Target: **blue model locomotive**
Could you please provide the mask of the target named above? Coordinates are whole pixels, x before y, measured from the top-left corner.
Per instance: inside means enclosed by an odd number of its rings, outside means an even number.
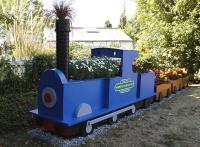
[[[114,122],[117,120],[117,116],[122,113],[128,111],[135,112],[135,104],[138,104],[139,102],[143,102],[151,97],[155,96],[154,85],[155,82],[154,73],[150,72],[142,74],[134,73],[132,69],[132,63],[134,59],[138,58],[138,51],[132,50],[126,50],[106,48],[97,48],[92,50],[92,56],[97,57],[107,56],[108,57],[121,58],[121,63],[120,76],[109,78],[101,78],[86,80],[68,80],[63,72],[57,69],[50,69],[45,71],[42,75],[40,79],[38,93],[38,109],[32,110],[31,112],[37,119],[39,124],[49,131],[54,132],[58,132],[60,135],[67,136],[77,131],[78,132],[81,130],[83,134],[87,134],[91,133],[93,129],[93,125],[104,120],[109,119]]]

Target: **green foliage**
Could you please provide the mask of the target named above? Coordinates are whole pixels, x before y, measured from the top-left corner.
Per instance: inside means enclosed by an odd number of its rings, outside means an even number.
[[[31,117],[29,111],[34,108],[35,108],[36,104],[36,93],[34,92],[30,92],[22,95],[17,94],[13,95],[6,96],[0,97],[0,133],[11,131],[12,131],[19,128],[24,129],[31,126]]]
[[[5,95],[13,93],[22,93],[30,90],[33,87],[30,87],[29,83],[24,80],[23,77],[21,77],[14,72],[19,68],[15,66],[10,64],[9,60],[7,60],[3,58],[1,58],[0,61],[0,91],[0,95]]]
[[[134,40],[138,40],[138,38],[136,34],[139,32],[140,32],[140,25],[136,20],[134,17],[133,19],[129,20],[126,25],[124,30],[126,34]]]
[[[55,57],[52,55],[48,55],[42,54],[44,55],[38,55],[34,57],[33,58],[33,59],[26,62],[25,65],[25,72],[24,76],[26,81],[30,83],[32,87],[36,88],[37,87],[39,78],[41,75],[46,69],[55,68]]]
[[[142,73],[147,72],[152,69],[158,68],[159,64],[158,66],[158,59],[154,56],[144,56],[139,58],[138,58],[133,65],[133,71],[135,72]],[[164,68],[163,66],[162,68]]]
[[[36,56],[31,60],[26,61],[24,66],[22,65],[12,65],[10,61],[10,57],[12,53],[14,46],[7,43],[4,43],[2,47],[0,47],[0,48],[4,53],[0,58],[0,95],[4,95],[18,93],[23,93],[31,90],[35,90],[37,87],[39,77],[48,66],[50,68],[55,67],[52,62],[54,61],[55,64],[55,62],[52,52],[50,52],[46,54],[40,54]]]
[[[103,27],[108,28],[112,28],[112,25],[110,21],[108,20],[105,21],[105,26]]]
[[[74,42],[70,42],[69,47],[69,55],[70,59],[74,58],[78,58],[89,57],[91,53],[90,49],[84,47],[84,45],[80,43]]]
[[[121,12],[120,21],[119,27],[122,29],[125,29],[126,23],[127,25],[127,21],[126,12],[125,5],[124,3],[124,8],[122,14]]]
[[[0,81],[2,81],[13,77],[14,75],[14,73],[12,69],[13,68],[11,64],[10,65],[9,61],[3,58],[1,58],[0,61]]]
[[[183,67],[187,68],[190,74],[194,74],[200,68],[200,64],[199,60],[200,56],[200,17],[199,13],[200,9],[200,2],[197,0],[176,0],[178,1],[170,0],[162,0],[164,1],[156,0],[147,1],[145,0],[138,0],[138,9],[136,18],[133,24],[139,26],[139,29],[131,31],[127,31],[132,37],[137,39],[137,44],[136,48],[140,51],[142,55],[152,55],[158,57],[158,62],[159,66],[176,67]]]
[[[15,47],[14,45],[7,42],[4,42],[0,47],[0,57],[3,56],[6,58],[10,58],[13,54],[13,49],[14,51]]]
[[[18,93],[21,94],[28,91],[32,90],[36,90],[38,83],[39,78],[44,71],[46,69],[55,67],[55,63],[54,56],[52,55],[37,55],[39,56],[35,56],[33,59],[26,62],[24,67],[17,66],[15,65],[11,65],[10,61],[6,59],[2,58],[1,57],[0,64],[0,86],[1,92],[0,90],[0,95],[14,94]],[[20,68],[22,73],[20,76],[18,72]],[[25,72],[23,74],[23,68],[25,68]]]
[[[196,72],[194,75],[194,80],[193,78],[194,81],[192,82],[196,83],[200,83],[200,69],[197,71]]]
[[[35,55],[35,54],[43,49],[43,30],[45,26],[49,23],[49,17],[45,16],[44,13],[42,4],[36,1],[32,2],[28,0],[13,0],[9,1],[5,0],[1,0],[3,1],[0,1],[0,13],[1,11],[4,15],[5,14],[3,18],[6,20],[1,21],[4,27],[10,34],[12,36],[11,43],[15,45],[15,49],[13,53],[14,57],[31,57]]]
[[[0,37],[5,37],[6,32],[6,28],[7,29],[9,25],[13,24],[13,20],[12,22],[13,19],[13,16],[8,15],[10,14],[4,13],[0,10]]]
[[[71,41],[73,42],[70,42],[69,47],[69,55],[70,59],[76,58],[80,58],[89,57],[91,54],[91,50],[85,47],[82,43],[75,42]],[[47,55],[52,56],[56,54],[56,49],[54,48],[47,48],[49,49],[45,49],[41,52],[39,52],[34,56],[43,55]]]

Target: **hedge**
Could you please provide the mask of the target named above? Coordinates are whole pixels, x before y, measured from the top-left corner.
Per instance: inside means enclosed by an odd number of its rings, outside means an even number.
[[[30,127],[31,123],[31,116],[29,112],[31,110],[36,107],[36,98],[37,94],[34,92],[30,92],[22,95],[17,94],[13,95],[6,96],[0,97],[0,133],[2,133],[15,130],[16,129],[24,129]]]

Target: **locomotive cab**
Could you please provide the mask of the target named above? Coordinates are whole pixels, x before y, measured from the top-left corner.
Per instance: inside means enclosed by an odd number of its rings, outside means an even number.
[[[128,76],[132,74],[133,74],[132,67],[133,60],[137,59],[139,55],[138,56],[139,52],[135,50],[126,50],[110,48],[94,48],[96,49],[92,49],[92,57],[102,57],[107,56],[105,57],[119,58],[121,59],[121,63],[120,68],[121,68],[120,73],[121,78],[123,76]]]

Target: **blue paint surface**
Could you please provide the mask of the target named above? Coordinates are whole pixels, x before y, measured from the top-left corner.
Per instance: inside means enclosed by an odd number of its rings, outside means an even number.
[[[137,95],[137,99],[143,100],[142,99],[148,98],[155,95],[154,89],[155,83],[155,74],[152,72],[146,72],[148,73],[144,73],[138,74],[138,84]]]
[[[67,81],[63,73],[57,69],[53,69],[45,71],[41,77],[39,85],[38,94],[38,109],[32,110],[32,113],[46,119],[49,119],[55,122],[61,123],[68,126],[71,126],[90,119],[97,117],[115,110],[129,105],[150,97],[155,95],[154,90],[154,82],[155,78],[153,73],[146,73],[139,75],[136,73],[133,73],[132,68],[132,61],[138,57],[138,51],[132,50],[125,50],[106,48],[97,48],[92,50],[92,56],[100,57],[105,56],[110,57],[121,58],[121,72],[120,76],[116,77],[108,78],[101,78],[81,81],[77,80],[73,80]],[[56,92],[57,98],[57,102],[55,106],[51,108],[45,107],[42,101],[42,91],[48,87],[53,88]],[[75,114],[76,110],[81,103],[86,103],[90,105],[92,109],[92,113],[83,117],[77,118]],[[141,77],[138,79],[139,76]]]

